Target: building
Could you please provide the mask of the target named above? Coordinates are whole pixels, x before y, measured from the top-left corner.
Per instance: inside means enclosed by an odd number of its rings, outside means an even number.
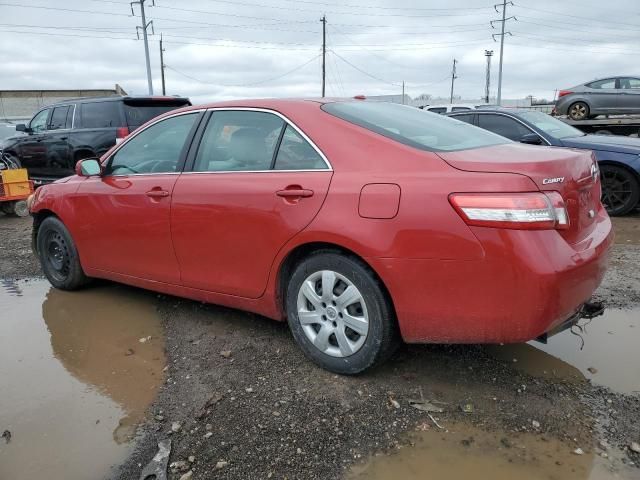
[[[7,122],[18,123],[28,120],[42,107],[73,98],[86,97],[101,97],[117,95],[128,95],[117,83],[114,89],[80,89],[58,90],[0,90],[0,122]]]

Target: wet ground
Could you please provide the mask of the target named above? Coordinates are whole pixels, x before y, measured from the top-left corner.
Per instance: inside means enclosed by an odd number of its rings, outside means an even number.
[[[41,275],[29,248],[29,220],[0,218],[0,330],[0,431],[10,430],[10,442],[0,438],[0,478],[137,479],[143,466],[154,456],[158,440],[172,438],[171,462],[184,461],[168,473],[173,480],[192,470],[193,478],[386,479],[460,478],[585,479],[640,479],[640,456],[628,448],[640,438],[640,348],[640,215],[616,220],[616,243],[612,267],[597,294],[609,307],[604,317],[596,318],[576,336],[568,331],[550,339],[548,345],[482,346],[412,346],[404,348],[382,368],[355,378],[339,377],[316,368],[299,352],[285,326],[248,313],[153,294],[128,287],[98,283],[81,292],[69,293],[52,290],[44,280],[18,280]],[[426,412],[413,405],[434,406],[438,411]]]
[[[0,427],[10,432],[10,439],[0,441],[0,478],[51,479],[81,480],[99,478],[126,459],[131,449],[130,441],[148,406],[154,399],[162,380],[164,364],[164,341],[159,318],[155,311],[152,295],[115,285],[99,286],[83,292],[65,292],[53,289],[46,280],[18,281],[4,281],[0,285],[0,413]],[[139,339],[152,337],[142,344]]]

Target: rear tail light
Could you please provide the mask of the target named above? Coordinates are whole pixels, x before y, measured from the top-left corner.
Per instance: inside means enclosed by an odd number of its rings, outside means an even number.
[[[123,139],[127,137],[130,133],[128,127],[120,127],[116,129],[116,143],[120,143]]]
[[[456,193],[449,196],[450,203],[468,225],[499,228],[533,230],[552,229],[567,229],[569,225],[569,219],[563,198],[558,192],[527,192],[521,193],[488,194],[484,193]]]
[[[558,98],[560,98],[567,95],[572,94],[573,92],[569,90],[560,90],[558,94]]]

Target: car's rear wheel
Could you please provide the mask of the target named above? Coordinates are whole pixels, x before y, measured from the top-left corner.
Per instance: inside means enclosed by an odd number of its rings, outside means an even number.
[[[88,283],[89,279],[85,274],[81,266],[78,253],[74,242],[66,227],[58,218],[51,216],[43,220],[38,229],[37,240],[37,249],[43,271],[50,282],[54,287],[65,290],[75,290]]]
[[[583,102],[575,102],[569,107],[568,112],[568,116],[573,120],[583,120],[588,118],[590,114],[590,110],[588,105]]]
[[[286,307],[289,326],[295,339],[305,354],[316,363],[327,370],[341,374],[357,374],[382,362],[391,355],[399,343],[396,320],[392,307],[379,281],[367,266],[356,259],[331,251],[321,251],[313,254],[297,265],[289,281],[286,296]]]
[[[601,165],[600,170],[602,185],[602,202],[610,216],[620,216],[628,213],[636,207],[640,198],[640,184],[633,174],[625,168],[614,165]]]

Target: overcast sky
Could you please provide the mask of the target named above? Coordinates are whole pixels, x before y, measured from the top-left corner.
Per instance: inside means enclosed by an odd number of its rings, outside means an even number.
[[[444,97],[449,95],[452,60],[458,59],[455,93],[467,99],[479,99],[484,93],[486,60],[484,50],[493,49],[491,95],[496,93],[498,78],[499,36],[494,43],[491,35],[501,32],[499,23],[492,29],[489,21],[502,18],[491,1],[481,0],[199,0],[156,0],[156,7],[146,0],[147,20],[153,20],[155,34],[148,37],[155,94],[161,93],[159,46],[160,32],[164,36],[167,93],[187,95],[197,102],[244,97],[320,96],[321,80],[322,14],[327,17],[327,96],[399,94],[404,80],[407,93],[413,97],[423,93]],[[127,1],[119,0],[0,0],[0,90],[20,89],[112,88],[118,82],[129,94],[147,94],[143,40],[136,40],[136,25],[140,25],[140,8],[134,5],[135,17]],[[504,61],[503,98],[522,98],[528,95],[553,99],[554,90],[569,87],[597,77],[622,74],[640,75],[640,2],[636,0],[514,0],[515,6],[507,6],[507,15],[518,18],[507,21]]]

